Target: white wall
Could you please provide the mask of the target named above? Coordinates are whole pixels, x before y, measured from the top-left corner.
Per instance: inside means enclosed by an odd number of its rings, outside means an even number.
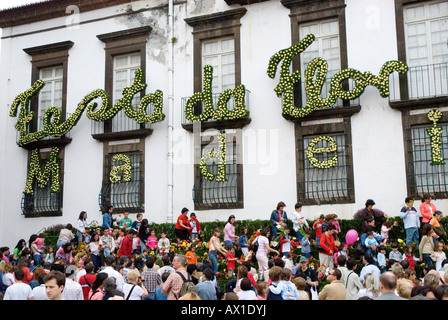
[[[97,88],[104,88],[104,45],[96,35],[149,24],[153,29],[148,40],[146,74],[147,94],[159,89],[164,92],[164,113],[168,113],[168,46],[170,41],[167,29],[167,10],[149,10],[129,16],[115,16],[130,9],[137,10],[166,3],[162,0],[150,3],[146,1],[134,2],[130,6],[118,6],[81,14],[78,28],[65,29],[66,18],[60,18],[3,30],[3,36],[16,35],[57,26],[62,28],[3,39],[0,72],[0,105],[5,106],[0,114],[0,160],[3,170],[0,186],[0,244],[14,246],[19,239],[55,224],[75,223],[81,210],[87,211],[89,220],[101,220],[98,204],[98,195],[101,189],[103,144],[91,138],[91,120],[84,114],[77,125],[71,132],[72,141],[65,150],[63,217],[25,219],[21,214],[20,203],[27,173],[27,152],[16,145],[15,119],[8,116],[9,107],[15,96],[30,87],[31,70],[30,57],[22,50],[29,47],[69,40],[75,42],[69,53],[67,111],[72,112],[84,96]],[[276,0],[246,6],[247,12],[241,19],[241,60],[242,82],[250,92],[251,123],[243,129],[244,187],[244,209],[195,211],[201,221],[226,220],[231,213],[239,219],[269,219],[270,213],[280,200],[287,204],[286,212],[291,212],[297,200],[294,125],[281,116],[281,100],[273,91],[279,80],[278,73],[275,79],[269,78],[266,73],[268,62],[271,56],[280,50],[291,46],[291,29],[289,11]],[[368,87],[360,100],[362,110],[352,117],[352,137],[356,203],[349,204],[313,206],[305,207],[303,212],[308,219],[315,219],[319,214],[336,213],[341,219],[350,219],[356,210],[363,207],[368,198],[374,199],[378,207],[393,216],[397,214],[406,195],[406,184],[401,113],[389,107],[388,100],[381,98],[376,88]],[[175,14],[174,77],[174,185],[173,216],[175,220],[184,206],[193,211],[192,193],[194,172],[193,159],[193,134],[181,128],[181,98],[193,95],[193,43],[192,28],[185,23],[184,18],[232,9],[222,1],[190,1],[175,6]],[[397,58],[394,5],[394,0],[381,0],[367,1],[347,0],[346,15],[348,59],[349,67],[377,74],[384,62]],[[167,196],[168,188],[168,125],[166,120],[153,126],[154,133],[145,140],[145,218],[156,223],[166,222],[168,210]],[[436,206],[445,209],[447,201],[435,201]],[[105,19],[94,22],[87,21],[99,18]]]

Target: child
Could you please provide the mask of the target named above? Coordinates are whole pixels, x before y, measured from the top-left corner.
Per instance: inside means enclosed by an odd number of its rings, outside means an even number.
[[[124,218],[120,220],[119,228],[121,229],[124,228],[126,229],[130,229],[133,222],[132,221],[129,217],[129,212],[126,211],[123,213],[124,217]]]
[[[227,265],[228,275],[229,277],[233,277],[235,269],[235,262],[237,259],[234,254],[234,246],[230,245],[231,246],[228,246],[226,257],[227,261]]]
[[[155,235],[155,231],[154,229],[150,229],[150,235],[148,236],[146,245],[150,251],[151,251],[154,253],[156,252],[158,245],[158,240],[156,236]]]
[[[435,244],[435,248],[434,255],[432,258],[432,259],[436,264],[435,268],[436,268],[437,271],[441,271],[445,270],[442,268],[442,261],[444,261],[446,259],[446,255],[444,251],[443,252],[444,247],[444,243],[440,241]]]
[[[54,261],[54,247],[51,245],[49,245],[46,250],[46,252],[44,262],[52,264]]]
[[[391,229],[393,225],[392,221],[391,221],[387,219],[387,220],[383,222],[381,229],[381,236],[382,234],[384,241],[383,239],[383,243],[385,246],[388,242],[389,236],[389,232]]]
[[[279,285],[275,288],[270,288],[271,291],[275,294],[280,294],[283,300],[298,300],[299,296],[299,294],[296,286],[291,280],[291,274],[292,276],[291,270],[283,268],[281,271]]]
[[[301,240],[301,252],[305,257],[309,259],[311,255],[311,250],[310,243],[309,238],[310,240],[311,233],[309,230],[305,230],[305,234],[303,238]]]
[[[192,241],[198,239],[199,233],[200,235],[201,227],[199,221],[198,221],[195,213],[193,211],[190,215],[190,219],[189,219],[188,223],[191,229],[189,230],[190,234],[190,238]]]
[[[374,235],[372,231],[368,231],[367,233],[367,237],[365,240],[365,245],[367,249],[366,254],[371,254],[369,255],[375,256],[377,247],[379,245],[377,241],[374,237]]]
[[[338,247],[339,251],[334,253],[334,264],[337,265],[337,257],[341,255],[344,255],[348,261],[348,245],[345,243],[340,243]]]
[[[320,244],[320,238],[322,234],[322,226],[324,222],[325,218],[326,217],[322,214],[321,214],[318,219],[318,220],[314,222],[313,227],[314,231],[315,229],[315,234],[316,240],[315,238],[317,248],[319,249],[320,247],[319,242]]]
[[[282,259],[284,262],[284,268],[290,269],[292,272],[292,270],[294,266],[293,259],[293,255],[290,251],[287,255],[282,257]]]
[[[378,268],[380,269],[381,273],[383,273],[387,271],[386,252],[386,248],[384,245],[380,245],[378,249],[377,260]]]
[[[140,258],[137,257],[137,265],[139,265],[142,270],[145,268],[146,264],[146,262],[149,258],[150,257],[149,250],[150,249],[146,248],[142,250],[142,254]]]
[[[388,259],[391,260],[393,260],[397,262],[400,262],[402,259],[402,255],[398,250],[399,248],[398,243],[394,242],[392,243],[391,244],[391,252],[390,250]]]
[[[290,235],[291,229],[289,226],[285,226],[284,230],[285,234],[283,234],[280,236],[280,240],[281,250],[283,257],[287,255],[291,250],[291,239]]]
[[[190,249],[185,255],[188,264],[197,264],[197,256],[195,250],[196,252],[196,247],[195,245],[191,245]]]
[[[242,227],[238,241],[238,243],[244,256],[247,257],[249,250],[249,245],[247,235],[248,231],[247,227]]]
[[[432,260],[433,255],[434,257],[434,246],[433,235],[435,234],[431,225],[429,224],[424,224],[422,228],[422,236],[420,241],[419,246],[420,261],[424,261],[425,265],[429,266],[433,265]]]
[[[168,238],[166,238],[166,233],[162,231],[161,234],[161,236],[158,242],[158,248],[159,252],[162,256],[168,254],[169,252],[170,246],[170,242]]]
[[[414,248],[412,244],[406,244],[402,258],[404,260],[406,259],[409,263],[409,269],[411,269],[415,271],[415,261],[416,261],[420,260],[418,258],[414,256]]]
[[[137,213],[136,218],[136,219],[132,224],[131,228],[133,228],[137,230],[138,231],[141,225],[141,223],[143,219],[143,214],[141,213]]]

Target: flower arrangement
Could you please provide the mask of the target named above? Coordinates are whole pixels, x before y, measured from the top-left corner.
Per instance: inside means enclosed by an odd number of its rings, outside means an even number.
[[[308,160],[313,167],[321,169],[328,169],[338,164],[338,158],[337,153],[331,158],[325,161],[319,161],[314,155],[317,153],[324,153],[337,152],[337,143],[332,137],[328,136],[317,136],[311,140],[306,150],[306,155]],[[320,141],[326,141],[329,143],[329,147],[314,148]]]
[[[112,163],[113,162],[121,161],[125,163],[123,164],[115,167],[114,166],[110,172],[110,176],[109,178],[112,183],[119,183],[123,180],[127,182],[131,181],[132,167],[132,165],[130,157],[124,154],[115,154],[112,159]],[[123,177],[118,175],[119,172],[123,172]]]
[[[351,100],[360,96],[364,91],[367,85],[372,85],[377,87],[382,97],[389,97],[389,74],[395,71],[402,73],[407,72],[408,68],[406,64],[400,61],[388,61],[382,67],[378,77],[369,72],[362,73],[355,69],[349,68],[340,71],[333,76],[330,82],[330,90],[327,98],[320,97],[324,83],[325,83],[328,69],[328,64],[325,59],[319,57],[312,60],[308,65],[304,73],[305,77],[305,91],[307,98],[307,104],[301,108],[294,106],[294,98],[293,93],[295,84],[301,80],[300,70],[295,71],[290,74],[290,68],[293,58],[307,49],[315,39],[314,34],[309,34],[296,44],[286,49],[279,51],[270,58],[268,66],[267,73],[270,78],[275,78],[278,65],[281,61],[280,76],[279,82],[274,90],[278,97],[282,96],[283,100],[282,114],[296,118],[302,118],[312,113],[315,109],[328,108],[334,105],[337,99]],[[356,84],[354,88],[349,91],[344,90],[341,86],[342,81],[352,78]]]
[[[202,156],[199,165],[199,169],[201,174],[206,180],[213,181],[215,180],[219,182],[227,181],[226,174],[226,136],[225,132],[219,132],[218,137],[219,143],[217,151],[213,150],[206,153]],[[209,171],[206,161],[211,158],[215,158],[219,160],[218,167],[218,171],[216,175]]]
[[[434,110],[429,111],[427,116],[429,120],[433,122],[433,127],[426,130],[430,138],[431,157],[432,161],[431,160],[431,165],[444,165],[445,163],[443,158],[441,149],[442,145],[441,134],[442,136],[443,128],[441,127],[437,127],[437,122],[441,119],[442,115],[441,111],[437,109],[432,109]]]
[[[57,147],[53,147],[51,151],[47,162],[45,166],[44,170],[42,170],[42,165],[38,149],[31,150],[31,157],[28,172],[26,184],[24,192],[26,194],[34,194],[34,181],[36,178],[38,187],[43,188],[48,184],[51,178],[51,182],[50,191],[53,193],[60,193],[60,161],[58,156],[60,149]]]
[[[214,108],[213,103],[212,83],[213,75],[213,67],[209,65],[205,65],[203,68],[203,91],[195,93],[188,99],[185,108],[185,115],[186,119],[192,122],[202,121],[206,121],[213,118],[216,121],[242,119],[249,117],[249,112],[246,108],[245,103],[245,95],[246,91],[244,85],[239,85],[233,89],[228,89],[221,93],[219,97],[216,109]],[[204,108],[202,113],[196,116],[194,112],[195,105],[200,102],[202,102]],[[235,106],[233,110],[228,110],[227,105],[228,102],[232,96],[235,97]]]
[[[15,127],[19,132],[18,146],[22,146],[40,140],[48,136],[60,136],[64,135],[72,129],[77,123],[85,109],[88,118],[97,121],[106,121],[111,119],[122,109],[129,118],[134,120],[139,123],[154,123],[164,120],[165,116],[162,112],[163,104],[163,95],[162,91],[158,90],[153,94],[146,95],[141,99],[137,110],[133,109],[132,102],[135,95],[145,89],[147,85],[144,81],[144,71],[141,67],[136,70],[134,83],[129,87],[123,88],[122,97],[115,105],[111,107],[111,100],[108,94],[104,90],[98,89],[86,95],[78,105],[75,111],[63,122],[61,122],[62,117],[61,110],[56,107],[50,107],[44,113],[42,118],[43,124],[43,129],[39,131],[31,133],[28,132],[29,124],[35,116],[34,112],[30,111],[30,101],[33,96],[38,95],[40,91],[46,84],[41,80],[37,80],[31,88],[18,95],[14,100],[10,109],[10,117],[16,117],[20,104],[20,112]],[[150,115],[147,114],[146,109],[151,102],[154,106],[154,112]],[[96,102],[90,103],[97,98],[101,98],[101,107],[97,109],[98,105]]]

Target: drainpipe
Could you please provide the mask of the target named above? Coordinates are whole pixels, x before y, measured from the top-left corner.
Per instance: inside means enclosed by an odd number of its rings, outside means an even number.
[[[169,87],[167,119],[168,123],[168,200],[168,207],[167,222],[172,224],[173,220],[173,173],[173,127],[174,95],[174,53],[173,49],[174,43],[173,44],[174,32],[174,0],[168,0],[169,4],[168,5],[168,53],[169,58],[168,67],[168,77],[169,81],[168,86]]]

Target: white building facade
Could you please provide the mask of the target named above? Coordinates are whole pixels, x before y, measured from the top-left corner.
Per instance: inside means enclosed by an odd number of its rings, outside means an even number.
[[[320,214],[335,213],[342,219],[348,219],[371,198],[377,207],[391,216],[397,216],[407,196],[415,197],[417,207],[423,194],[431,193],[435,206],[444,213],[448,208],[448,163],[432,163],[434,153],[448,160],[448,82],[448,2],[416,0],[310,0],[226,0],[78,1],[76,5],[64,0],[51,0],[0,12],[0,26],[3,32],[0,67],[0,129],[0,138],[2,173],[0,187],[0,243],[13,246],[17,241],[52,225],[75,223],[81,211],[88,212],[88,221],[101,221],[106,206],[112,204],[117,212],[128,210],[133,218],[140,211],[151,223],[175,222],[183,206],[197,214],[199,221],[225,221],[232,213],[238,220],[267,219],[280,200],[286,203],[286,212],[293,212],[295,203],[302,203],[304,216],[311,221]],[[388,84],[389,96],[381,96],[379,88],[371,84],[355,99],[339,99],[330,107],[317,109],[302,117],[291,117],[283,113],[284,96],[278,96],[274,90],[281,81],[279,62],[274,78],[267,75],[270,59],[277,53],[294,45],[311,33],[315,40],[291,61],[290,72],[300,71],[303,77],[294,84],[293,102],[296,108],[303,108],[309,100],[305,86],[305,69],[317,57],[325,58],[328,67],[320,96],[324,98],[331,94],[331,78],[349,68],[378,75],[387,61],[400,61],[407,65],[407,72],[391,71]],[[197,118],[205,114],[205,94],[194,103],[189,99],[196,94],[209,91],[214,110],[221,104],[230,112],[240,106],[249,111],[249,116],[220,119],[210,118],[193,122],[184,111],[190,107]],[[109,108],[128,102],[128,113],[124,108],[106,115],[99,121],[94,119],[105,100],[104,92],[110,100]],[[309,151],[316,137],[328,137],[316,143],[313,154],[319,163],[338,157],[326,168],[312,166]],[[441,129],[439,145],[431,145],[431,137],[427,130],[435,126]],[[347,91],[360,84],[350,80],[344,80],[341,87]],[[35,159],[47,168],[30,175]],[[38,79],[45,83],[39,92],[29,92]],[[428,119],[428,112],[438,109],[441,116],[435,121]],[[60,110],[60,122],[53,116],[46,110],[55,107]],[[208,180],[200,168],[204,168],[213,175]],[[205,73],[206,66],[212,66],[213,75]],[[245,95],[238,97],[235,88],[240,88]],[[99,104],[88,113],[92,102]],[[23,120],[31,111],[35,117]],[[28,90],[28,100],[20,94]],[[16,97],[22,98],[22,103],[14,103]],[[137,88],[130,94],[125,88]],[[225,137],[225,144],[220,144],[220,137]],[[227,100],[223,93],[232,92]]]

